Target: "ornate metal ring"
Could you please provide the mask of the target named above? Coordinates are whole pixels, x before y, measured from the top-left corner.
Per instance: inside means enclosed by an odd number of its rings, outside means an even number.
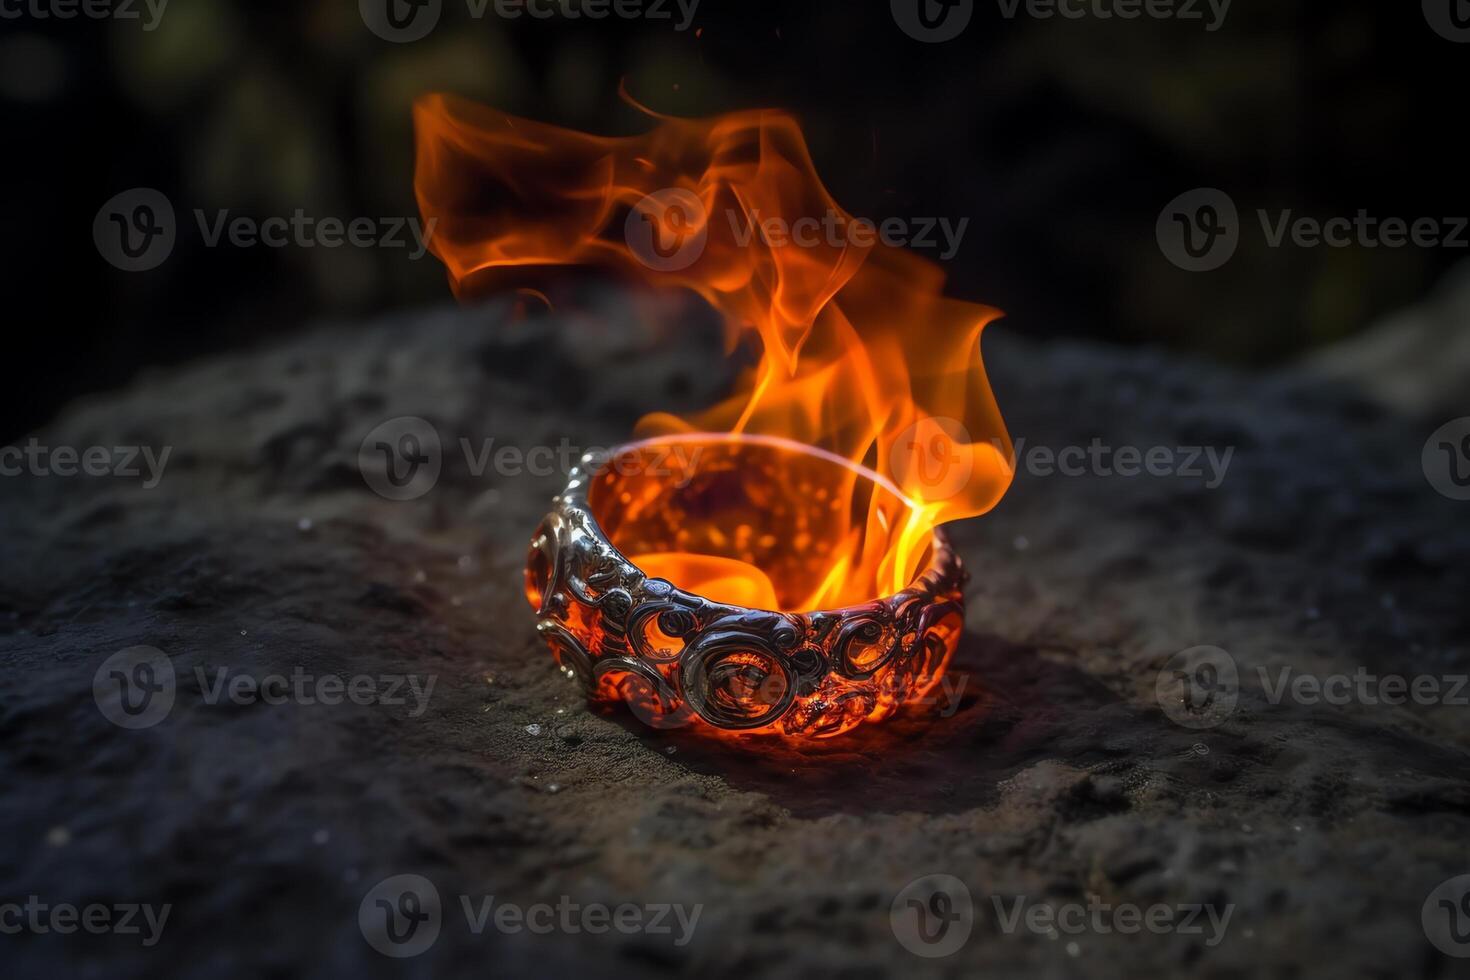
[[[883,477],[836,456],[784,439],[757,436],[691,435],[649,440],[583,458],[532,539],[526,571],[527,595],[559,667],[598,704],[626,703],[646,724],[661,728],[692,726],[725,733],[828,737],[883,718],[935,688],[957,645],[963,626],[962,589],[967,575],[943,532],[935,528],[919,573],[903,591],[826,611],[780,612],[824,566],[823,557],[851,531],[853,500],[895,524],[912,505]],[[749,607],[701,596],[653,574],[670,554],[713,562],[737,562],[769,574],[774,608]],[[643,569],[627,555],[645,556]]]

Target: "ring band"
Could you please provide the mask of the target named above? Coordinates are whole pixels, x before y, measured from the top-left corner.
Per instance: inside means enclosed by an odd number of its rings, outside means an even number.
[[[788,485],[836,464],[846,468],[845,479],[867,493],[902,497],[874,473],[811,448],[773,437],[699,435],[650,440],[583,457],[533,537],[526,567],[527,596],[538,617],[537,627],[562,670],[580,685],[595,705],[625,704],[644,722],[657,729],[690,726],[715,732],[817,738],[839,735],[866,721],[878,721],[935,688],[955,650],[964,625],[962,590],[968,576],[942,529],[934,528],[921,573],[895,594],[821,611],[781,612],[713,600],[646,572],[614,545],[603,523],[616,524],[618,540],[664,536],[668,550],[688,536],[694,509],[716,540],[729,540],[711,507],[732,501],[730,487],[753,479],[766,498],[770,487]],[[769,533],[760,536],[767,554],[789,556],[790,547]],[[732,507],[747,517],[760,504],[735,498]],[[758,545],[737,556],[759,569]],[[696,449],[670,461],[670,447]],[[637,519],[617,512],[630,510],[637,502]]]

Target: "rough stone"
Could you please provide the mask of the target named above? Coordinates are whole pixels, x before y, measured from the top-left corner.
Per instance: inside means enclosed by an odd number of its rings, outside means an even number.
[[[645,328],[647,309],[612,297],[593,309],[513,321],[508,304],[325,327],[289,341],[142,377],[127,389],[81,401],[36,435],[41,445],[173,447],[163,479],[152,490],[127,477],[17,477],[0,480],[0,765],[4,774],[0,901],[173,903],[160,943],[145,949],[136,936],[0,935],[7,975],[131,976],[394,975],[589,976],[1170,975],[1445,975],[1458,966],[1426,941],[1419,913],[1432,888],[1470,869],[1470,708],[1272,703],[1259,672],[1463,674],[1470,670],[1470,510],[1433,492],[1419,468],[1426,427],[1377,405],[1344,380],[1298,370],[1251,376],[1144,350],[1027,342],[993,326],[985,356],[1013,434],[1031,446],[1234,447],[1225,477],[1022,474],[997,510],[956,530],[971,571],[967,633],[950,677],[964,684],[952,714],[929,708],[819,746],[747,751],[588,712],[539,644],[520,586],[526,543],[561,475],[474,474],[459,445],[613,445],[645,410],[702,404],[725,382],[712,332]],[[702,903],[695,936],[471,932],[458,896],[500,902]],[[1026,903],[1213,904],[1233,910],[1222,942],[1200,935],[1005,932],[996,909]],[[434,677],[427,704],[209,704],[219,668],[234,676]],[[433,423],[446,450],[439,485],[417,501],[386,501],[366,487],[356,461],[365,436],[386,419],[413,415]],[[948,959],[918,959],[895,940],[889,905],[910,880],[942,872],[966,882],[978,915],[969,943]],[[440,939],[416,960],[392,961],[370,948],[358,926],[358,907],[375,883],[400,873],[428,877],[444,902]],[[1240,668],[1239,703],[1221,726],[1194,731],[1171,722],[1154,695],[1157,675],[1174,653],[1199,644],[1227,649]],[[136,644],[164,650],[178,674],[176,700],[164,721],[136,732],[112,725],[93,701],[92,676],[110,655]]]

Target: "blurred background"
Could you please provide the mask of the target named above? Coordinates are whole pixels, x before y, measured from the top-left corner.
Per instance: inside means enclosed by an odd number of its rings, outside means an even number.
[[[789,107],[803,119],[818,167],[838,200],[854,215],[970,219],[958,252],[945,261],[954,295],[999,306],[1010,316],[1002,328],[1035,338],[1062,335],[1175,349],[1242,365],[1274,365],[1342,338],[1427,295],[1464,248],[1270,248],[1253,221],[1256,208],[1313,216],[1444,217],[1467,214],[1453,97],[1463,86],[1467,49],[1436,34],[1419,4],[1376,0],[1236,2],[1216,32],[1203,20],[1007,19],[996,0],[977,1],[969,28],[947,44],[920,43],[899,30],[888,0],[700,0],[687,30],[672,0],[668,19],[474,17],[466,0],[445,0],[436,29],[408,44],[375,35],[355,0],[173,0],[156,20],[141,0],[138,20],[35,17],[16,4],[0,20],[0,105],[9,151],[3,155],[4,280],[12,351],[0,440],[15,441],[78,394],[119,385],[144,368],[260,341],[316,323],[449,300],[443,270],[431,256],[413,262],[410,249],[207,247],[193,213],[388,219],[413,215],[411,101],[426,90],[452,90],[519,114],[610,135],[640,132],[648,123],[618,96],[619,85],[657,111],[693,116],[755,106]],[[1187,273],[1165,260],[1154,235],[1161,208],[1182,192],[1205,185],[1228,192],[1248,225],[1235,259],[1213,273]],[[178,212],[178,241],[167,262],[147,272],[123,272],[104,261],[92,239],[94,217],[111,196],[137,186],[159,189]]]

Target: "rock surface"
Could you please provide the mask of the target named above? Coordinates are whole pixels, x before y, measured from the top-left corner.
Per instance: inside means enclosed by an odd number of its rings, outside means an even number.
[[[697,976],[1454,975],[1459,965],[1427,940],[1420,909],[1436,885],[1470,870],[1470,707],[1312,704],[1269,696],[1281,673],[1455,676],[1470,671],[1470,506],[1435,493],[1419,462],[1432,426],[1393,415],[1344,383],[1299,372],[1250,377],[1145,351],[1028,343],[992,327],[985,356],[1023,461],[1017,483],[995,512],[955,529],[971,571],[967,634],[950,675],[954,699],[815,748],[744,751],[587,712],[538,642],[520,588],[526,539],[560,483],[559,464],[518,476],[507,461],[474,473],[482,449],[613,445],[644,410],[705,403],[722,382],[712,341],[639,328],[671,311],[613,298],[576,312],[513,320],[509,303],[322,329],[285,344],[199,363],[78,404],[37,435],[39,446],[172,447],[162,478],[25,476],[0,479],[5,558],[0,573],[1,902],[171,904],[156,946],[135,935],[0,934],[8,976]],[[671,915],[669,933],[474,931],[467,903],[702,905],[689,942]],[[424,497],[392,502],[370,491],[358,466],[359,448],[377,425],[401,415],[428,419],[443,440],[443,474]],[[960,878],[974,900],[974,932],[953,956],[921,959],[899,942],[889,908],[910,881],[937,873]],[[369,946],[358,913],[380,880],[408,873],[431,880],[443,904],[439,938],[419,957],[391,960]],[[93,678],[110,656],[138,644],[163,650],[178,677],[168,716],[139,731],[113,725],[93,696]],[[1202,645],[1228,650],[1240,675],[1235,709],[1212,728],[1183,727],[1156,697],[1157,678],[1176,653]],[[1207,905],[1230,916],[1221,934],[1201,915],[1198,934],[1083,930],[1004,928],[1019,898],[1025,907]],[[1059,475],[1041,451],[1090,446],[1122,447],[1214,450],[1224,476],[1199,457],[1199,475]],[[268,703],[213,695],[223,677],[360,678],[384,703]],[[423,703],[393,678],[435,683]]]
[[[1430,417],[1465,409],[1467,380],[1470,376],[1470,332],[1463,328],[1470,316],[1470,263],[1461,263],[1443,280],[1426,300],[1355,338],[1330,346],[1303,359],[1303,368],[1319,378],[1347,383],[1392,411],[1413,417]]]

